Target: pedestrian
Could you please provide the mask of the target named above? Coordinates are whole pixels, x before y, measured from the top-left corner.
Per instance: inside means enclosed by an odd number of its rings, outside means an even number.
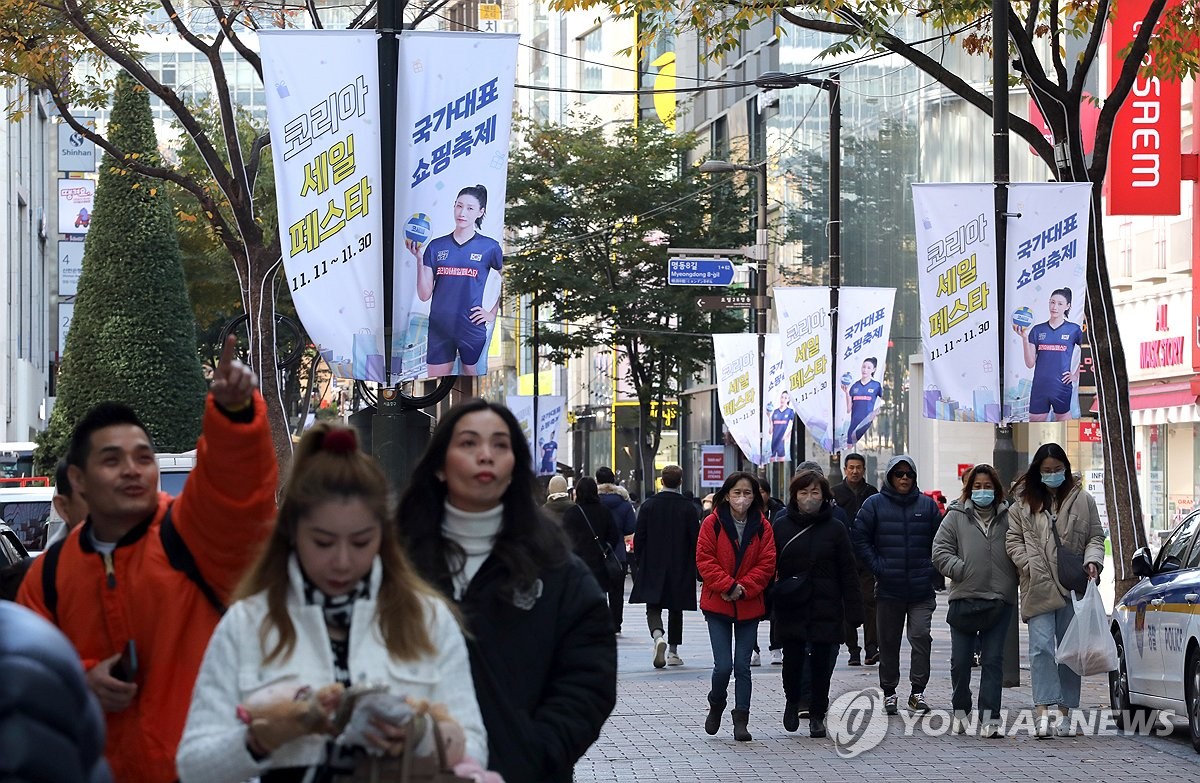
[[[698,519],[703,517],[706,513],[700,499],[696,497],[692,490],[684,489],[680,493],[693,504]]]
[[[933,560],[936,567],[951,582],[947,618],[951,631],[951,669],[953,718],[952,733],[966,732],[972,707],[971,680],[972,660],[978,645],[981,671],[979,688],[978,715],[981,736],[988,738],[1004,737],[1000,714],[1003,680],[1004,647],[1012,611],[1017,599],[1017,572],[1006,550],[1006,538],[1009,527],[1008,505],[998,472],[990,465],[978,464],[965,474],[963,489],[959,498],[952,501],[934,539]]]
[[[52,500],[52,506],[59,519],[53,522],[47,522],[47,528],[54,526],[45,543],[46,550],[66,537],[74,528],[83,523],[87,515],[87,503],[78,493],[72,490],[68,476],[69,467],[65,459],[60,459],[56,467],[55,490]],[[33,557],[27,557],[0,570],[0,599],[12,601],[16,599],[20,585],[33,561]]]
[[[573,551],[588,567],[603,591],[607,592],[611,586],[605,563],[606,559],[605,545],[615,550],[624,547],[624,542],[608,509],[600,502],[595,478],[585,476],[580,478],[575,488],[575,503],[563,512],[563,530],[567,535]],[[619,619],[609,606],[615,628]]]
[[[750,659],[757,636],[757,625],[765,614],[764,593],[775,572],[776,557],[771,524],[766,518],[756,478],[750,473],[738,471],[728,476],[714,498],[714,511],[701,524],[696,550],[696,566],[702,581],[700,606],[707,621],[714,662],[705,729],[710,736],[717,733],[727,701],[728,684],[732,673],[735,683],[735,705],[731,712],[735,741],[752,741],[748,726],[752,687]]]
[[[626,489],[618,485],[615,474],[610,467],[602,466],[596,472],[596,479],[601,502],[608,508],[624,541],[631,541],[636,529],[636,510]],[[611,585],[608,589],[608,598],[612,615],[615,619],[616,633],[620,635],[623,622],[623,610],[625,601],[624,580],[618,585]],[[636,565],[629,559],[626,546],[617,547],[617,556],[628,573],[631,569],[636,579]]]
[[[760,491],[767,518],[773,523],[777,518],[786,513],[786,507],[783,502],[772,496],[769,480],[763,477],[758,477]],[[783,651],[776,638],[771,602],[771,590],[766,592],[766,603],[765,607],[769,630],[769,643],[768,647],[773,665],[782,665]],[[757,667],[761,665],[760,645],[756,642],[751,659],[751,667]]]
[[[505,406],[475,398],[456,405],[441,417],[400,501],[397,522],[418,570],[457,605],[464,619],[473,680],[488,739],[488,765],[509,781],[568,783],[575,763],[596,739],[616,700],[616,641],[604,594],[584,564],[570,553],[564,535],[540,513],[535,501],[532,456],[519,422]]]
[[[788,488],[789,503],[784,513],[773,522],[777,580],[773,597],[775,638],[783,647],[783,684],[785,693],[784,728],[791,733],[799,728],[802,666],[810,666],[807,700],[810,737],[826,737],[825,719],[829,701],[830,682],[846,626],[862,622],[862,604],[848,528],[833,516],[833,495],[827,480],[818,471],[806,470],[795,475]]]
[[[238,590],[238,598],[215,629],[192,693],[192,704],[177,756],[180,779],[186,783],[237,783],[257,776],[267,781],[313,776],[315,780],[367,771],[365,748],[334,744],[331,720],[354,685],[384,686],[395,698],[434,703],[446,760],[452,766],[467,757],[486,763],[486,737],[472,685],[466,647],[455,613],[441,596],[421,578],[401,548],[390,518],[388,480],[375,462],[359,450],[354,430],[321,422],[306,431],[296,449],[272,536]],[[376,717],[367,745],[386,759],[382,771],[398,772],[403,740],[411,724],[403,719]],[[320,694],[317,705],[298,704],[295,694],[302,688]],[[247,705],[248,719],[239,719],[239,705]],[[285,693],[274,693],[282,680],[288,683]]]
[[[860,647],[857,627],[847,626],[845,640],[849,654],[849,665],[856,666],[864,663],[868,666],[877,665],[879,658],[876,624],[875,581],[870,568],[856,557],[856,567],[864,613],[862,643]],[[835,501],[851,522],[856,519],[859,510],[868,497],[878,493],[878,488],[865,480],[866,460],[860,453],[852,452],[845,457],[843,463],[844,480],[832,486]],[[861,657],[865,651],[865,659]]]
[[[82,783],[110,783],[113,779],[104,755],[104,721],[98,702],[88,687],[79,658],[68,639],[52,625],[34,612],[7,601],[0,602],[0,688],[0,776],[4,781],[67,781]]]
[[[884,695],[885,712],[890,715],[898,714],[897,688],[899,683],[901,638],[907,622],[907,636],[911,647],[909,675],[911,691],[907,704],[910,712],[918,714],[930,711],[924,693],[930,677],[931,622],[936,603],[935,584],[940,578],[932,564],[932,544],[940,519],[936,503],[918,489],[915,461],[911,456],[900,454],[888,461],[883,489],[863,502],[850,531],[857,556],[872,569],[876,583],[877,631],[880,659],[879,682]]]
[[[680,492],[683,474],[679,465],[667,465],[660,472],[663,490],[647,500],[638,511],[633,552],[637,567],[630,597],[630,604],[646,603],[647,623],[653,647],[652,662],[655,668],[683,665],[678,649],[683,637],[683,612],[696,610],[696,542],[699,529],[699,519],[692,504]],[[669,614],[665,635],[662,615],[664,610]]]
[[[567,482],[564,476],[556,474],[550,478],[547,487],[547,497],[543,509],[549,518],[561,525],[564,512],[573,505]]]
[[[1070,712],[1079,707],[1081,676],[1055,661],[1055,649],[1074,616],[1073,603],[1068,598],[1067,576],[1060,571],[1061,557],[1074,553],[1077,561],[1081,557],[1086,579],[1098,579],[1104,562],[1104,534],[1095,502],[1072,473],[1069,459],[1060,445],[1048,442],[1037,449],[1028,469],[1013,488],[1014,500],[1009,512],[1009,528],[1006,540],[1008,553],[1020,574],[1021,617],[1028,625],[1028,651],[1034,704],[1037,712],[1034,731],[1039,739],[1074,735]],[[1075,588],[1082,598],[1083,585]]]
[[[166,783],[176,780],[175,755],[190,705],[191,690],[211,635],[232,592],[270,532],[275,513],[277,468],[264,399],[257,391],[255,373],[235,358],[236,338],[231,336],[224,346],[205,405],[195,467],[178,498],[158,491],[159,473],[152,440],[137,414],[127,406],[111,402],[95,405],[74,427],[67,453],[70,483],[88,504],[88,520],[35,560],[21,586],[18,601],[55,623],[69,639],[86,666],[88,683],[106,713],[107,737],[106,754],[115,779],[125,783]],[[136,667],[116,664],[136,656]]]

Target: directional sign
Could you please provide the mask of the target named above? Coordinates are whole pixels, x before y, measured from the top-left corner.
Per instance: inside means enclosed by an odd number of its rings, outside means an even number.
[[[734,265],[726,258],[671,258],[669,262],[668,285],[716,286],[729,286],[734,280]]]
[[[748,295],[725,295],[721,296],[705,296],[697,297],[696,302],[698,308],[703,311],[712,311],[730,309],[749,309],[753,307],[752,298]]]

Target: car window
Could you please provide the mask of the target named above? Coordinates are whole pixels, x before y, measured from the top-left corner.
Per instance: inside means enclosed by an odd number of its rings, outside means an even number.
[[[1192,546],[1187,562],[1184,567],[1189,569],[1200,568],[1200,542]],[[1200,538],[1200,534],[1196,536],[1193,536],[1193,540]]]
[[[1170,536],[1161,549],[1155,564],[1155,572],[1161,571],[1173,564],[1176,569],[1183,567],[1183,562],[1200,522],[1200,514],[1193,514],[1186,518]]]
[[[160,474],[160,485],[161,491],[165,492],[173,497],[180,495],[187,481],[190,472],[170,472],[162,471]]]
[[[6,567],[23,559],[28,554],[14,533],[8,530],[0,530],[0,568]]]
[[[28,500],[20,501],[0,502],[0,520],[12,530],[27,550],[37,551],[44,549],[46,530],[46,523],[50,516],[52,508],[51,501]]]

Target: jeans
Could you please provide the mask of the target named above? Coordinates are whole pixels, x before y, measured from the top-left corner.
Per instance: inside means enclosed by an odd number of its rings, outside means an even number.
[[[901,637],[907,620],[907,635],[910,645],[910,680],[912,693],[923,693],[930,677],[931,627],[932,616],[936,605],[936,596],[921,601],[909,602],[886,599],[877,599],[877,627],[880,659],[879,682],[885,695],[894,694],[899,683]]]
[[[1028,622],[1029,654],[1033,698],[1035,706],[1061,705],[1068,708],[1079,707],[1081,681],[1080,676],[1066,666],[1055,662],[1056,644],[1060,642],[1074,615],[1073,604],[1068,600],[1065,606],[1056,610],[1031,617]]]
[[[733,623],[732,619],[708,613],[706,617],[713,654],[714,664],[709,702],[719,704],[727,702],[728,684],[732,673],[735,683],[735,709],[748,711],[750,707],[752,684],[750,660],[757,637],[758,620]]]
[[[969,714],[972,708],[971,678],[972,674],[972,657],[979,644],[981,659],[981,669],[978,704],[980,719],[983,724],[998,720],[1002,694],[1004,648],[1013,606],[1005,603],[1005,608],[993,626],[983,632],[967,633],[951,628],[952,651],[951,656],[952,704],[954,711],[962,716]]]
[[[828,709],[830,684],[840,647],[839,643],[802,642],[784,644],[783,683],[786,700],[796,702],[808,708],[810,718],[825,718]]]
[[[682,643],[683,623],[683,611],[678,609],[668,609],[668,624],[666,633],[668,644],[676,647]],[[653,638],[655,630],[662,634],[664,629],[662,617],[663,607],[656,605],[647,605],[646,613],[648,626]]]

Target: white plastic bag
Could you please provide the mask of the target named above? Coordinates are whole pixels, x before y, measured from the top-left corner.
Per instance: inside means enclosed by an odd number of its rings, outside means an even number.
[[[1075,600],[1073,592],[1068,594],[1073,604],[1075,615],[1057,646],[1055,658],[1058,663],[1066,665],[1081,676],[1105,674],[1119,667],[1115,641],[1109,629],[1109,621],[1095,581],[1089,580],[1083,599]]]

